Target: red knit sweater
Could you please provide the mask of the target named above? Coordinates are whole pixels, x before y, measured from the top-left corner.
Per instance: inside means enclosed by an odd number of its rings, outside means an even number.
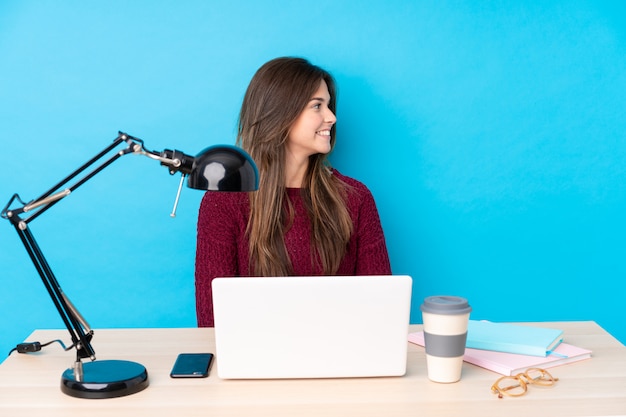
[[[196,305],[198,326],[209,327],[214,326],[211,282],[216,277],[249,276],[248,241],[245,234],[249,213],[248,193],[206,192],[200,206],[197,230],[197,245],[195,269],[196,297]],[[353,188],[353,192],[348,193],[347,206],[354,225],[354,231],[349,243],[347,251],[336,275],[387,275],[392,274],[384,236],[375,202],[371,193],[365,185],[334,170],[333,174]],[[293,267],[295,276],[322,275],[322,271],[313,267],[310,254],[310,227],[299,189],[287,189],[288,196],[293,203],[296,213],[293,226],[286,232],[285,239],[286,245]]]

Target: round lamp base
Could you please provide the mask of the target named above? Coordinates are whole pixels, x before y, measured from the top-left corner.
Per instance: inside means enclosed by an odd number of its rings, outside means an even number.
[[[92,399],[101,399],[119,397],[134,394],[148,387],[149,386],[147,371],[144,366],[134,362],[118,360],[91,361],[83,364],[83,375],[80,381],[77,381],[72,368],[68,369],[63,373],[61,383],[61,389],[63,393],[74,397]]]

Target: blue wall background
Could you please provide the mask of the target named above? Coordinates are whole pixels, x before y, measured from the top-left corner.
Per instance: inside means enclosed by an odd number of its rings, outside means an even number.
[[[467,296],[474,308],[473,318],[506,321],[594,320],[626,343],[626,332],[618,308],[625,292],[626,209],[626,9],[623,2],[581,1],[350,1],[322,0],[312,3],[289,1],[5,1],[0,2],[0,119],[3,160],[0,169],[2,207],[16,191],[27,201],[36,197],[110,143],[121,130],[144,139],[150,150],[177,149],[194,154],[210,144],[234,142],[237,114],[247,84],[260,64],[283,54],[304,56],[333,72],[339,83],[338,144],[331,161],[343,172],[366,182],[376,197],[387,238],[394,273],[414,276],[412,323],[421,322],[418,306],[426,295],[447,293]],[[195,326],[193,275],[196,215],[202,193],[185,188],[176,219],[169,218],[179,178],[145,157],[126,156],[30,225],[63,287],[94,328]],[[0,306],[0,354],[26,338],[33,329],[63,327],[11,225],[6,221],[0,230],[1,301]]]

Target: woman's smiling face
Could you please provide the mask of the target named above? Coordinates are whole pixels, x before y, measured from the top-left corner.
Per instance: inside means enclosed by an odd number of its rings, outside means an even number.
[[[329,107],[330,99],[331,99],[326,82],[322,80],[318,89],[313,95],[300,115],[293,124],[290,131],[287,146],[287,152],[299,159],[307,158],[312,155],[320,153],[325,154],[331,151],[331,129],[336,121],[336,117]]]

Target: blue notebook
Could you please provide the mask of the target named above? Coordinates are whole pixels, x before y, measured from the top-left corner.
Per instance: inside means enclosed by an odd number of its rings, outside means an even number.
[[[545,357],[562,342],[563,330],[531,326],[525,326],[506,323],[498,323],[486,321],[469,320],[466,347],[468,348],[503,352]]]

